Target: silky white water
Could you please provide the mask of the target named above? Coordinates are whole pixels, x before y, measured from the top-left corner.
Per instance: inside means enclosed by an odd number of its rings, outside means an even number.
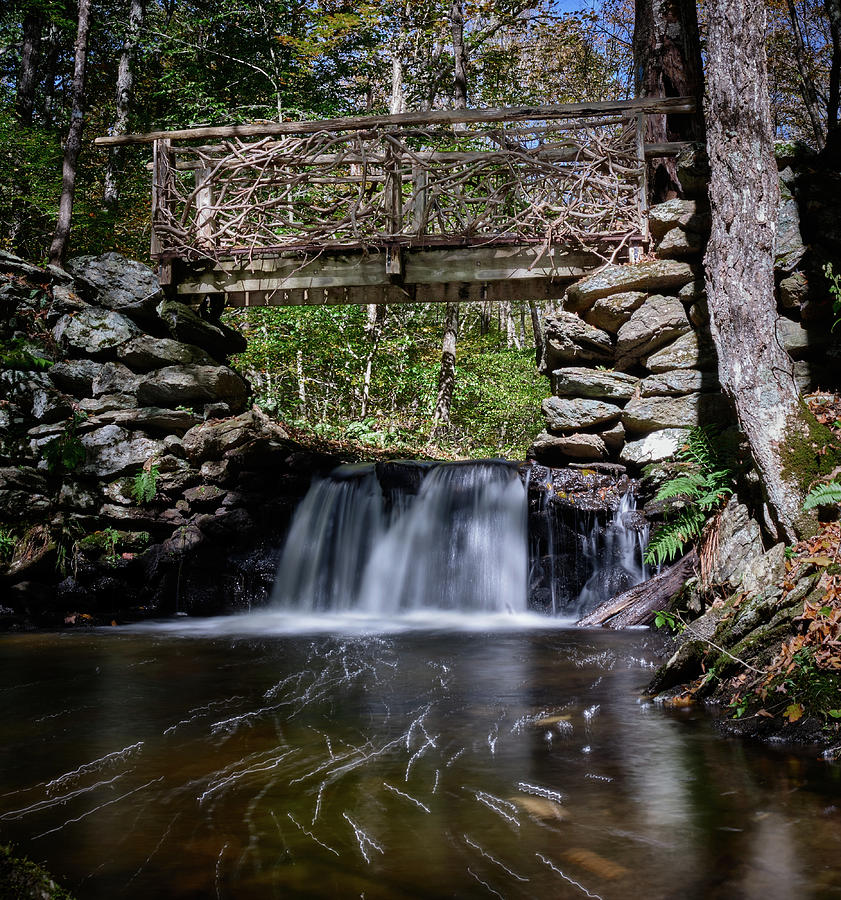
[[[527,601],[527,549],[526,492],[515,468],[500,462],[435,466],[424,478],[417,495],[385,496],[373,467],[343,467],[330,478],[315,483],[295,514],[279,566],[272,602],[274,609],[307,615],[321,610],[332,615],[352,612],[367,617],[421,616],[432,611],[493,614],[526,612]]]

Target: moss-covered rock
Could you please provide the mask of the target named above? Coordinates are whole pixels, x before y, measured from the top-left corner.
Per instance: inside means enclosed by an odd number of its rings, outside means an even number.
[[[59,885],[43,868],[26,858],[14,856],[11,846],[2,845],[0,849],[0,900],[73,900],[72,895]]]

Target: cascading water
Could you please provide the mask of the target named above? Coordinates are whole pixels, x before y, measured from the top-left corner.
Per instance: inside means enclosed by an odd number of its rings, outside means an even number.
[[[279,609],[306,613],[358,611],[378,617],[435,610],[494,613],[526,611],[527,598],[526,494],[516,468],[504,462],[441,464],[428,470],[415,496],[404,490],[383,491],[375,466],[339,468],[330,478],[316,482],[296,513],[278,571],[272,603]]]
[[[614,478],[561,470],[525,469],[523,480],[515,465],[501,461],[469,463],[391,463],[339,467],[330,477],[316,481],[295,514],[278,570],[272,606],[280,612],[302,614],[358,614],[375,620],[422,613],[524,613],[528,606],[567,619],[576,618],[648,576],[641,558],[648,530],[636,512],[632,486]],[[533,503],[528,515],[527,498]]]

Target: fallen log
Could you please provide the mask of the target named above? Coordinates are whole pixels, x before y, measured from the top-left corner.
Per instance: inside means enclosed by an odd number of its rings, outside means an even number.
[[[691,575],[698,563],[697,552],[694,548],[677,562],[657,575],[606,601],[576,623],[580,627],[600,626],[615,629],[625,628],[630,626],[650,624],[658,611],[665,609]]]

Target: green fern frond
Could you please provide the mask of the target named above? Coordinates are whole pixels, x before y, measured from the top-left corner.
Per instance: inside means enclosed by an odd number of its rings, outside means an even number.
[[[689,498],[693,498],[700,493],[700,489],[706,485],[706,477],[700,473],[687,473],[676,476],[662,485],[655,498],[656,502],[669,499],[680,496],[685,496]]]
[[[137,474],[133,480],[131,490],[135,500],[138,505],[142,505],[151,501],[157,495],[157,481],[160,473],[158,467],[154,466],[148,471],[144,470]]]
[[[705,521],[706,517],[703,511],[696,507],[690,507],[671,520],[662,523],[652,535],[645,553],[645,562],[649,564],[660,565],[664,562],[671,561],[680,554],[688,543],[699,536]]]
[[[816,507],[828,505],[836,503],[841,503],[841,482],[836,481],[819,485],[812,490],[806,497],[803,507],[804,510],[810,510]]]

